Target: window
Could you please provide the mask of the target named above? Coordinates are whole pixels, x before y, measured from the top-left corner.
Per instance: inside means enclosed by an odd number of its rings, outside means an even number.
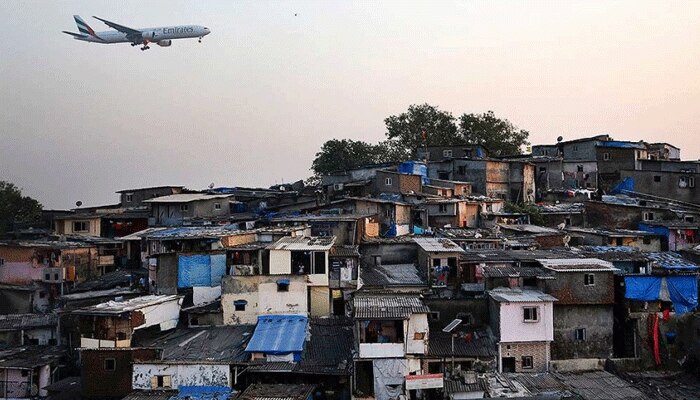
[[[470,158],[472,157],[472,149],[464,149],[465,157]]]
[[[180,206],[180,210],[181,212],[185,212],[189,210],[189,205],[187,204],[181,204]]]
[[[603,160],[606,161],[610,160],[610,153],[606,153],[608,152],[604,153],[603,154]]]
[[[5,261],[3,258],[0,258],[0,266],[4,265]]]
[[[446,212],[447,212],[447,205],[445,204],[439,204],[439,212],[443,213]]]
[[[688,187],[687,177],[682,176],[682,177],[679,178],[679,182],[678,185],[680,188],[684,188]]]
[[[444,150],[443,151],[443,157],[448,158],[453,156],[452,150],[448,149]]]
[[[685,216],[684,219],[685,223],[686,222],[692,223],[695,222],[695,218],[692,216]],[[3,261],[1,258],[0,260],[0,265],[4,264],[3,263]]]
[[[325,252],[319,251],[318,252],[314,252],[314,262],[312,274],[326,274],[326,256]]]
[[[546,167],[540,167],[539,169],[540,173],[546,173],[547,169]]]
[[[76,232],[87,232],[89,229],[89,222],[85,221],[74,221],[73,224],[73,231]]]
[[[574,152],[578,151],[578,146],[576,145],[573,146],[573,150]]]
[[[157,375],[151,377],[151,385],[152,389],[165,388],[170,388],[171,386],[171,376],[169,375]]]
[[[656,175],[653,177],[653,181],[656,182],[661,182],[661,176],[657,175]]]
[[[129,203],[133,201],[133,194],[131,193],[127,193],[129,194],[125,194],[125,202],[127,202]]]
[[[393,183],[393,181],[391,177],[387,177],[386,179],[385,177],[385,185],[387,186],[391,186]]]
[[[574,334],[576,342],[577,341],[585,341],[586,339],[586,329],[584,328],[578,328],[577,330],[576,328]]]
[[[45,279],[46,281],[50,281],[51,279],[50,273],[46,273],[45,275]]]
[[[579,172],[583,172],[584,168],[583,170],[583,165],[577,165],[577,171]]]
[[[533,357],[531,356],[522,356],[521,361],[521,367],[524,369],[532,369],[533,367]]]
[[[57,281],[59,280],[59,273],[54,273],[54,280]]]
[[[647,245],[651,244],[651,238],[649,237],[644,237],[643,240],[643,244]]]
[[[415,331],[413,340],[424,340],[425,336],[425,332],[416,332]]]
[[[537,322],[538,320],[538,307],[523,307],[523,318],[525,322]]]
[[[247,303],[249,303],[245,300],[235,300],[234,303],[234,310],[237,311],[245,311]]]
[[[216,210],[220,210],[221,208],[221,203],[214,203],[214,209]]]
[[[694,188],[695,186],[695,177],[689,177],[688,180],[688,187],[690,188]]]
[[[595,283],[595,275],[593,274],[585,274],[584,277],[584,285],[587,286],[593,286]]]
[[[653,212],[643,212],[643,220],[646,221],[653,221],[655,216]]]
[[[460,166],[458,166],[458,174],[463,175],[467,174],[466,173],[466,166],[462,165]]]
[[[429,315],[429,320],[434,321],[439,321],[440,317],[440,312],[438,311],[431,311]],[[699,333],[700,332],[700,328],[698,328]],[[700,336],[700,333],[697,335]]]
[[[104,360],[104,370],[107,371],[113,371],[115,370],[116,362],[114,358],[108,358]]]
[[[43,299],[44,298],[46,297],[46,292],[43,292],[43,291],[39,293],[39,297]]]
[[[392,218],[392,212],[391,208],[387,208],[389,209],[386,209],[385,214],[387,218]]]
[[[289,280],[285,279],[281,279],[276,282],[277,284],[277,291],[280,292],[288,292],[290,283]]]

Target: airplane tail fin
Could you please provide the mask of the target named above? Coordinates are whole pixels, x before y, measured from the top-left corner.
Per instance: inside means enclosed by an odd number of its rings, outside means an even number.
[[[89,36],[97,37],[94,30],[78,15],[74,15],[74,19],[77,25],[79,32],[85,35],[91,35]]]

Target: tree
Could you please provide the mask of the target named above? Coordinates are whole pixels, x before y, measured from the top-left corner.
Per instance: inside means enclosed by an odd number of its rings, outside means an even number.
[[[437,107],[427,104],[411,105],[406,112],[388,117],[384,120],[387,130],[386,135],[403,153],[414,155],[421,146],[428,145],[455,145],[464,143],[457,133],[454,116],[450,112],[442,111]]]
[[[529,132],[515,127],[511,122],[506,119],[500,119],[496,117],[493,111],[489,111],[483,114],[464,114],[459,117],[459,131],[463,139],[466,143],[483,145],[494,155],[512,155],[521,154],[521,146],[530,144],[527,140],[529,136]]]
[[[0,181],[0,235],[4,235],[7,232],[13,229],[14,225],[20,223],[22,224],[40,221],[42,206],[37,200],[27,196],[22,196],[21,190],[12,183],[4,181]]]
[[[339,140],[335,138],[324,143],[312,163],[312,169],[315,174],[320,175],[336,171],[341,171],[355,168],[362,165],[372,164],[377,163],[381,149],[374,145],[361,141],[356,141],[345,139]]]

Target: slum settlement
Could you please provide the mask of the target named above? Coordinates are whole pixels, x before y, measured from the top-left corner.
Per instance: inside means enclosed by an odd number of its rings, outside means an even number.
[[[106,399],[281,399],[288,400],[536,398],[623,399],[694,398],[700,389],[697,375],[700,362],[700,316],[697,312],[700,253],[700,161],[681,161],[679,149],[668,143],[625,142],[605,135],[533,147],[530,156],[491,156],[483,146],[425,147],[414,159],[394,164],[370,165],[325,175],[313,187],[301,181],[267,188],[227,187],[193,190],[177,185],[119,190],[116,204],[44,212],[43,224],[16,227],[0,243],[0,396],[5,398]]]

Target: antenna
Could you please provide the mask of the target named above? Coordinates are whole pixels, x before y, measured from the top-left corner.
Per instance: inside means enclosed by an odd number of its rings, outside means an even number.
[[[213,182],[211,182],[208,187],[210,188],[208,189],[213,189],[215,185]]]
[[[558,136],[557,139],[557,141],[558,143],[562,141],[563,139],[563,137],[562,136]]]
[[[462,319],[454,319],[454,320],[447,325],[447,326],[442,329],[443,332],[449,333],[451,332],[464,321],[460,320]]]
[[[82,206],[83,202],[82,204],[82,201],[76,201],[75,205],[78,207]]]

